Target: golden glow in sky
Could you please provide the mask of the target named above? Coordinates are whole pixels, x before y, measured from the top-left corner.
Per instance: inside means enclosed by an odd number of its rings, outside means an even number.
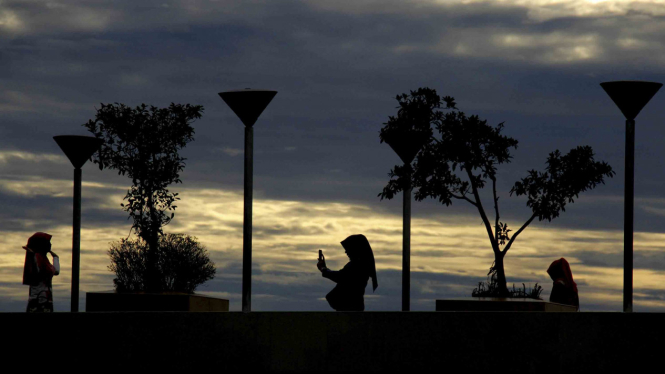
[[[320,296],[311,300],[312,305],[326,302],[321,299],[331,286],[319,276],[315,266],[318,248],[322,249],[331,268],[341,268],[347,261],[339,242],[351,234],[362,233],[367,236],[375,252],[380,288],[371,297],[375,300],[391,297],[398,301],[399,277],[381,277],[386,271],[401,271],[401,217],[374,211],[367,206],[338,203],[316,203],[262,199],[259,195],[254,202],[253,262],[255,269],[254,284],[269,284],[285,290],[283,294],[256,294],[256,299],[267,298],[274,303],[291,303],[287,289],[297,286],[314,286]],[[622,232],[550,229],[544,223],[535,223],[518,238],[506,258],[506,271],[510,283],[540,283],[545,289],[543,296],[548,297],[552,285],[545,271],[552,261],[561,257],[568,258],[579,286],[582,309],[592,304],[596,309],[619,310],[622,296],[622,268],[597,266],[582,263],[575,254],[617,255],[622,251]],[[483,225],[469,224],[468,217],[447,217],[445,207],[441,207],[441,216],[429,219],[418,218],[418,204],[414,204],[414,218],[412,222],[412,272],[430,274],[426,279],[414,279],[412,286],[417,297],[411,302],[422,309],[432,310],[435,298],[450,297],[451,292],[457,296],[469,296],[477,282],[484,280],[493,258]],[[181,198],[173,224],[166,227],[166,231],[193,234],[208,248],[218,268],[218,277],[238,277],[242,250],[242,194],[228,191],[186,188],[179,190]],[[81,287],[82,292],[112,289],[112,275],[106,268],[109,262],[106,251],[110,242],[127,236],[130,224],[125,219],[94,226],[86,223],[86,208],[83,212]],[[33,232],[27,231],[3,232],[0,239],[0,293],[4,299],[24,300],[28,288],[20,284],[24,253],[21,247]],[[61,217],[61,225],[39,229],[53,234],[53,249],[61,255],[62,274],[54,280],[56,298],[68,298],[70,279],[71,217]],[[70,193],[71,182],[62,180],[4,181],[0,182],[3,189],[27,196],[62,196]],[[658,291],[665,282],[665,271],[638,269],[635,273],[636,298],[643,291]],[[662,255],[665,245],[665,234],[637,233],[635,237],[635,251],[645,255]],[[105,195],[101,209],[118,209],[126,188],[86,182],[83,189],[84,195],[95,195],[103,188],[112,188],[117,192]],[[233,310],[239,308],[239,302],[232,303],[242,290],[218,291],[202,286],[200,292],[231,298]],[[665,302],[661,300],[635,300],[636,307],[665,308]],[[446,281],[446,276],[463,276],[462,281]],[[386,204],[399,204],[399,201],[387,201]]]

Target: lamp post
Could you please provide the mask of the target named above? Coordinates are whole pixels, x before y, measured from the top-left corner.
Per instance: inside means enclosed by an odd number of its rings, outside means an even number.
[[[635,136],[635,118],[661,87],[662,83],[638,81],[616,81],[600,83],[602,87],[622,112],[626,119],[625,162],[624,212],[624,277],[623,312],[633,312],[632,298],[633,292],[633,269],[634,195],[634,158]]]
[[[425,133],[401,131],[397,131],[385,135],[384,140],[397,154],[403,162],[408,174],[404,179],[405,183],[403,190],[403,250],[402,273],[402,311],[410,311],[410,238],[411,226],[411,195],[412,191],[411,180],[411,163],[417,154],[429,138],[429,134]]]
[[[242,312],[251,312],[251,278],[252,256],[252,211],[253,189],[253,125],[261,114],[277,93],[277,91],[248,89],[222,92],[218,94],[240,119],[245,126],[244,165],[244,206],[243,229],[243,259],[242,282]]]
[[[102,144],[102,140],[94,137],[69,135],[53,136],[53,138],[71,162],[74,168],[73,226],[72,253],[71,309],[71,312],[79,312],[79,292],[80,270],[80,240],[81,218],[81,195],[82,173],[81,168],[94,152],[98,150]]]

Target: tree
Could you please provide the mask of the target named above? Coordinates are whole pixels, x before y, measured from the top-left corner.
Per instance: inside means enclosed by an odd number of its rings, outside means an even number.
[[[159,237],[163,232],[162,228],[174,218],[178,194],[170,192],[167,188],[171,183],[181,183],[179,176],[185,165],[185,158],[179,156],[178,151],[193,139],[194,130],[190,124],[195,119],[201,118],[203,107],[189,104],[184,105],[171,103],[168,108],[148,107],[145,103],[133,109],[123,104],[101,104],[94,120],[90,120],[84,125],[94,136],[104,140],[100,152],[93,157],[93,162],[99,165],[100,169],[108,168],[117,170],[119,175],[126,175],[132,179],[132,185],[124,198],[127,202],[121,205],[133,221],[132,229],[148,244],[146,271],[148,290],[159,291],[157,256]]]
[[[568,203],[573,203],[580,193],[594,188],[604,182],[604,177],[613,177],[615,173],[606,162],[595,161],[591,146],[580,146],[563,155],[557,150],[549,154],[544,172],[533,170],[528,171],[528,176],[516,182],[510,191],[510,195],[527,195],[527,205],[533,213],[512,236],[508,225],[500,220],[499,197],[496,190],[496,174],[498,165],[511,162],[510,148],[517,148],[518,141],[502,134],[503,122],[494,127],[475,115],[469,116],[457,109],[454,98],[447,96],[441,99],[434,89],[420,88],[416,91],[396,96],[399,106],[397,117],[390,116],[380,133],[381,142],[404,132],[430,133],[430,137],[418,154],[412,165],[396,166],[388,173],[391,179],[378,197],[391,199],[404,188],[405,182],[411,181],[417,202],[432,197],[448,207],[455,200],[465,201],[476,208],[484,224],[495,258],[490,273],[496,276],[499,294],[508,295],[503,259],[515,240],[534,219],[550,221],[558,217]],[[479,191],[491,182],[494,220],[492,224],[482,203]],[[450,111],[444,113],[439,110],[444,102]],[[435,129],[439,136],[434,136]]]
[[[193,293],[198,286],[213,278],[216,272],[215,265],[210,259],[204,246],[199,243],[195,237],[181,234],[166,234],[160,236],[156,262],[158,267],[160,290],[167,291]],[[146,280],[147,246],[144,240],[140,238],[134,240],[123,239],[112,244],[108,252],[112,263],[108,268],[115,273],[116,277],[113,282],[117,290],[121,292],[137,292],[146,290]]]

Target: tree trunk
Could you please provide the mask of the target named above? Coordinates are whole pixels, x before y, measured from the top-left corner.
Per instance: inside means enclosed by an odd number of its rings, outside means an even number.
[[[150,231],[147,241],[148,247],[146,270],[146,291],[151,292],[161,292],[161,286],[159,276],[158,263],[158,239],[156,233]]]
[[[496,275],[497,285],[499,289],[499,293],[501,297],[507,297],[509,293],[508,293],[506,277],[505,276],[504,263],[503,258],[504,260],[504,254],[500,252],[495,254],[495,262],[494,266],[496,271]]]
[[[146,258],[147,262],[146,267],[146,272],[145,283],[146,291],[151,292],[162,292],[157,261],[158,263],[159,240],[158,231],[158,227],[156,227],[156,216],[152,192],[150,191],[148,199],[148,207],[150,219],[144,239],[148,245],[148,250]]]

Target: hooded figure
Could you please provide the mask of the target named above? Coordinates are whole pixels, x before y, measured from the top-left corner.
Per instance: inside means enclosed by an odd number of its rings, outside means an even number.
[[[41,232],[37,232],[30,237],[26,246],[22,246],[26,251],[26,255],[24,264],[23,281],[23,285],[29,285],[29,299],[27,308],[27,312],[53,312],[52,281],[53,276],[58,275],[60,270],[59,257],[55,253],[51,251],[50,234]],[[49,261],[47,257],[47,253],[51,253],[53,257],[53,266]]]
[[[378,287],[374,258],[373,253],[367,238],[363,235],[352,235],[341,242],[350,260],[341,270],[337,271],[329,270],[325,265],[325,260],[321,260],[319,268],[323,277],[327,278],[337,283],[334,289],[326,295],[326,298],[332,308],[338,311],[364,311],[364,295],[366,286],[370,277],[372,280],[373,291]]]
[[[550,302],[576,306],[579,311],[579,303],[578,290],[576,284],[573,279],[572,272],[568,262],[563,258],[555,261],[549,266],[547,271],[554,283],[550,298]]]

